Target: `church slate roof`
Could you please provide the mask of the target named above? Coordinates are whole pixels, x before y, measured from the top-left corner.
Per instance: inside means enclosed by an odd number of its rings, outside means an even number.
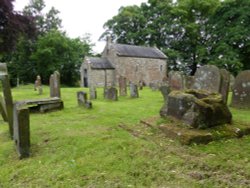
[[[165,54],[158,49],[153,47],[147,47],[131,45],[121,44],[112,44],[113,47],[116,51],[118,56],[130,57],[147,58],[161,59],[165,59],[167,58]]]
[[[109,69],[115,69],[112,65],[107,58],[103,58],[89,57],[90,58],[86,58],[87,62],[91,63],[91,68],[94,69],[104,69],[102,70]]]

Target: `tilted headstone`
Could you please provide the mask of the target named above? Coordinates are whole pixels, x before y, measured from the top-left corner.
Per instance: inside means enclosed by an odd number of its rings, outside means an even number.
[[[24,158],[29,157],[30,153],[30,128],[29,113],[29,109],[27,108],[21,107],[17,102],[14,106],[14,114],[13,112],[14,118],[14,139],[17,151],[20,159]]]
[[[60,75],[58,71],[55,71],[50,77],[50,97],[56,97],[60,98],[61,97],[60,88]]]
[[[231,105],[234,107],[239,108],[250,108],[250,70],[247,70],[240,72],[237,76],[235,80],[234,87],[233,85],[232,103]]]
[[[0,79],[2,82],[3,94],[5,103],[5,107],[8,120],[9,128],[9,130],[11,138],[13,138],[13,101],[12,97],[10,84],[8,75],[7,71],[7,67],[5,63],[0,63]]]
[[[109,100],[117,101],[118,99],[118,94],[116,93],[118,93],[116,88],[112,87],[108,88],[106,88],[104,92],[104,98],[108,99]]]
[[[84,107],[89,109],[92,108],[92,102],[87,100],[87,93],[86,93],[82,91],[78,91],[77,93],[77,97],[78,105],[80,106],[84,106]]]
[[[220,92],[218,92],[222,95],[222,99],[225,103],[226,105],[227,103],[227,101],[229,92],[230,78],[230,74],[227,70],[223,69],[220,70],[221,76],[221,81]]]
[[[139,98],[139,94],[137,85],[132,83],[130,83],[130,97],[133,98]]]
[[[221,84],[221,74],[219,68],[213,65],[207,65],[200,67],[196,72],[194,78],[194,82],[192,88],[192,89],[196,89],[205,90],[211,92],[215,92],[219,93]]]
[[[167,101],[168,97],[168,95],[171,91],[170,87],[166,85],[164,85],[160,87],[161,95],[162,93],[165,103]]]
[[[97,92],[95,87],[91,86],[89,89],[90,95],[90,99],[97,99]]]
[[[7,114],[6,111],[4,101],[1,95],[0,96],[0,112],[4,121],[7,122],[8,122]]]
[[[177,71],[171,71],[169,74],[169,85],[172,91],[173,90],[183,90],[184,88],[184,75]]]
[[[127,94],[127,82],[125,77],[121,76],[120,75],[118,82],[119,80],[119,92],[120,96],[126,96]]]

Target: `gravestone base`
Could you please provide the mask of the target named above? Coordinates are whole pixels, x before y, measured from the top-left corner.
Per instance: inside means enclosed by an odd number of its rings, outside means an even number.
[[[208,144],[209,142],[224,139],[239,138],[245,135],[250,135],[250,122],[249,124],[241,122],[234,122],[231,124],[227,124],[221,125],[204,130],[196,129],[189,127],[182,122],[173,118],[170,118],[164,119],[158,116],[154,116],[156,117],[153,117],[141,120],[141,123],[153,128],[159,129],[170,139],[179,141],[180,143],[184,145],[197,144]]]

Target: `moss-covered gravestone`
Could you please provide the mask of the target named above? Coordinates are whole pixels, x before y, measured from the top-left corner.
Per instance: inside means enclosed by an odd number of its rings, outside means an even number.
[[[172,91],[168,96],[168,100],[162,108],[159,114],[163,117],[171,116],[176,118],[182,121],[186,124],[194,128],[204,129],[227,123],[230,123],[232,119],[232,115],[227,106],[223,101],[220,94],[212,93],[200,90],[188,90],[184,91]]]
[[[60,98],[61,97],[60,86],[60,75],[58,71],[55,71],[50,77],[49,84],[50,82],[50,97],[56,97]]]

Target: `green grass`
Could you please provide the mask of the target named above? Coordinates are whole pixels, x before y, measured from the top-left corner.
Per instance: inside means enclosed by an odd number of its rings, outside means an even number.
[[[31,158],[19,160],[15,150],[14,143],[9,139],[8,126],[0,118],[0,188],[29,187],[250,187],[250,136],[246,136],[240,139],[234,139],[212,142],[207,145],[182,146],[178,142],[168,139],[161,132],[139,124],[140,119],[158,115],[163,102],[160,92],[152,91],[148,88],[140,91],[140,99],[131,99],[127,97],[119,97],[119,101],[115,102],[104,100],[102,96],[103,90],[98,88],[98,99],[93,100],[93,109],[89,110],[77,106],[76,92],[84,89],[78,88],[62,88],[62,98],[65,106],[64,110],[45,114],[30,114],[31,142]],[[49,97],[49,88],[44,86],[44,93],[40,96],[33,89],[32,85],[13,89],[12,92],[14,100],[45,98]],[[235,120],[242,120],[250,123],[249,111],[243,110],[231,109]],[[122,125],[126,125],[129,129],[124,129]]]

